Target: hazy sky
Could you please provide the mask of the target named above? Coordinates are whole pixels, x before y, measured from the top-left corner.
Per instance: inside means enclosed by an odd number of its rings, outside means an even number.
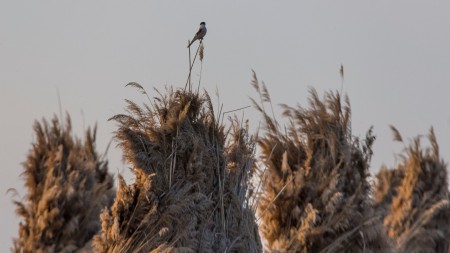
[[[153,87],[163,90],[165,85],[184,86],[188,70],[187,40],[191,39],[201,21],[205,21],[208,31],[204,41],[205,51],[201,84],[212,96],[216,104],[215,92],[218,88],[225,111],[250,105],[249,96],[257,96],[250,85],[252,68],[266,84],[271,94],[275,109],[279,103],[307,105],[308,87],[315,87],[321,95],[326,90],[340,90],[339,66],[343,63],[345,70],[344,92],[349,95],[352,107],[352,129],[355,136],[363,136],[372,124],[377,137],[371,171],[377,171],[382,164],[393,166],[397,163],[394,154],[402,151],[403,145],[392,141],[389,124],[395,125],[406,139],[421,134],[427,134],[430,126],[434,126],[442,156],[447,162],[450,158],[450,1],[417,1],[411,0],[375,1],[194,1],[11,1],[0,0],[0,113],[2,120],[0,135],[1,186],[0,191],[2,209],[0,238],[1,252],[8,251],[17,232],[19,219],[15,216],[12,195],[5,192],[10,188],[16,188],[22,198],[25,193],[20,176],[23,162],[33,139],[32,125],[35,119],[49,118],[59,113],[58,96],[59,91],[63,110],[71,114],[75,134],[83,137],[83,129],[98,123],[98,151],[103,152],[113,135],[115,124],[106,120],[115,114],[124,112],[124,99],[131,99],[138,103],[146,102],[146,98],[134,89],[123,87],[130,81],[140,82],[153,97]],[[127,166],[121,163],[121,151],[113,148],[108,154],[111,172],[115,173],[127,171]],[[258,115],[253,108],[243,111],[255,127],[258,123]],[[193,69],[193,81],[198,82],[199,64]]]

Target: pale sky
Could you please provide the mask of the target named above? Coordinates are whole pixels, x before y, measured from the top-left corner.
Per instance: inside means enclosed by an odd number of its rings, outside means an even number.
[[[138,103],[146,102],[147,98],[132,88],[123,88],[130,81],[140,82],[152,96],[156,96],[153,87],[163,90],[165,85],[184,87],[188,70],[187,40],[192,38],[201,21],[205,21],[208,31],[204,41],[205,49],[201,86],[209,92],[217,104],[214,90],[218,89],[225,111],[250,105],[249,96],[257,97],[250,84],[252,68],[267,86],[279,115],[279,103],[307,105],[308,87],[315,87],[321,95],[326,90],[340,90],[339,66],[343,63],[345,71],[344,92],[349,95],[352,107],[352,129],[354,135],[362,137],[372,124],[377,137],[371,171],[377,171],[381,165],[394,166],[398,161],[394,154],[401,152],[403,145],[392,141],[389,125],[395,125],[406,139],[422,134],[427,134],[430,126],[434,126],[443,159],[448,162],[450,158],[450,1],[381,0],[377,1],[346,0],[340,1],[154,1],[0,1],[0,113],[3,119],[0,134],[0,157],[3,167],[0,171],[0,203],[2,207],[0,241],[5,253],[12,245],[12,237],[16,237],[19,220],[15,215],[11,194],[6,194],[9,188],[16,188],[22,198],[25,193],[20,174],[33,138],[32,126],[35,119],[50,118],[55,114],[59,115],[58,96],[59,91],[63,110],[71,114],[75,134],[83,138],[83,128],[98,123],[98,151],[102,153],[113,135],[115,124],[106,120],[115,114],[123,113],[124,99],[130,99]],[[112,148],[108,154],[111,172],[116,175],[127,171],[127,165],[122,164],[120,150]],[[243,110],[253,127],[257,126],[260,118],[254,109]],[[193,81],[198,82],[199,64],[193,69]]]

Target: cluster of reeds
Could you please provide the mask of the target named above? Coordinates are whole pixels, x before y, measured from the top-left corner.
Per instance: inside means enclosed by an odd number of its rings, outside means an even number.
[[[350,105],[347,97],[343,106],[338,93],[327,93],[322,101],[314,90],[310,91],[310,108],[294,108],[284,105],[284,114],[291,124],[282,130],[276,120],[268,114],[264,108],[264,103],[271,103],[269,94],[264,84],[260,85],[254,74],[253,85],[259,94],[261,102],[253,102],[262,115],[265,123],[265,134],[258,140],[261,148],[263,169],[261,180],[262,184],[262,191],[259,199],[257,213],[260,224],[260,232],[264,241],[264,247],[269,252],[390,252],[383,233],[379,217],[375,216],[369,195],[371,186],[368,180],[369,162],[372,154],[371,146],[375,138],[369,130],[365,139],[362,141],[352,136],[350,125]]]
[[[248,180],[254,170],[253,141],[248,135],[247,128],[234,119],[231,129],[225,132],[225,127],[215,115],[208,93],[201,95],[189,91],[168,89],[165,94],[151,100],[151,105],[138,106],[133,102],[127,100],[127,114],[117,115],[111,118],[120,124],[116,136],[123,151],[124,159],[130,164],[136,180],[129,185],[119,177],[119,187],[114,204],[101,215],[102,225],[102,233],[95,237],[95,245],[99,252],[261,252],[261,246],[253,211],[247,203]],[[140,84],[130,83],[135,87],[147,94]]]
[[[350,103],[347,96],[343,102],[339,93],[327,92],[322,100],[314,89],[310,90],[309,107],[293,107],[282,105],[288,126],[282,127],[273,114],[266,111],[267,104],[272,106],[268,90],[254,75],[252,83],[258,94],[260,101],[251,100],[263,117],[264,129],[262,136],[256,139],[249,133],[247,123],[229,117],[229,126],[225,125],[222,111],[215,114],[209,94],[192,91],[192,85],[189,78],[184,89],[168,89],[151,100],[141,85],[134,83],[127,84],[140,90],[150,101],[140,106],[127,99],[126,113],[110,118],[118,123],[116,138],[135,177],[134,182],[128,184],[119,174],[115,200],[112,176],[107,171],[107,162],[95,150],[96,130],[87,130],[84,142],[72,136],[70,118],[63,125],[55,118],[50,122],[35,123],[36,140],[24,165],[24,179],[28,191],[23,202],[16,201],[17,213],[24,219],[19,228],[19,238],[14,240],[13,252],[279,252],[396,252],[400,253],[427,252],[449,252],[450,226],[450,213],[447,166],[440,157],[437,141],[433,129],[428,136],[432,148],[422,149],[419,136],[406,148],[400,164],[394,169],[382,168],[376,176],[376,182],[373,186],[369,180],[369,167],[374,139],[371,128],[363,139],[352,136]],[[395,140],[403,142],[400,133],[393,127]],[[255,144],[260,146],[260,158],[255,158]],[[201,60],[203,56],[203,46],[199,45]]]
[[[114,197],[113,178],[108,172],[107,163],[95,150],[96,128],[92,131],[88,129],[86,133],[84,142],[72,136],[70,119],[67,115],[67,122],[63,126],[56,117],[49,123],[44,120],[40,123],[36,121],[34,126],[35,140],[25,162],[23,175],[27,192],[24,200],[14,202],[17,206],[16,212],[24,219],[19,226],[19,237],[14,240],[13,252],[87,252],[91,250],[91,240],[94,234],[101,230],[99,216],[101,209],[111,205]]]
[[[397,168],[390,170],[383,168],[377,175],[377,185],[374,199],[382,213],[385,213],[384,222],[385,229],[396,252],[448,252],[450,235],[450,215],[449,194],[447,178],[447,166],[440,157],[437,141],[433,129],[431,129],[428,138],[431,144],[431,148],[421,148],[420,137],[416,137],[406,149]],[[403,142],[400,132],[393,128],[395,140]]]

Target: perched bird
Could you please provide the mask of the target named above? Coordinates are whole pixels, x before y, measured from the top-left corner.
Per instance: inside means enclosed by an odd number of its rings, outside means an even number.
[[[207,30],[205,24],[205,22],[201,22],[200,25],[200,27],[198,31],[195,35],[194,37],[188,46],[188,48],[191,46],[194,41],[198,40],[202,40],[203,38],[206,34]]]

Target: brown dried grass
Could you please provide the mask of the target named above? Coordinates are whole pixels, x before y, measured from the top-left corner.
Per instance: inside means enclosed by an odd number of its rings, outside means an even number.
[[[262,252],[261,234],[265,252],[449,252],[450,224],[450,209],[446,165],[440,157],[439,148],[432,128],[428,137],[432,148],[422,149],[419,136],[406,148],[401,163],[394,169],[382,168],[377,175],[373,195],[368,172],[372,151],[371,146],[375,139],[370,128],[363,140],[353,136],[351,130],[350,104],[347,97],[343,104],[339,93],[327,92],[322,100],[315,91],[310,90],[309,108],[282,106],[289,125],[283,129],[275,119],[269,93],[264,83],[259,83],[255,73],[252,84],[259,94],[260,102],[252,101],[263,117],[265,125],[264,134],[258,141],[261,151],[259,181],[254,181],[255,165],[255,140],[248,134],[248,125],[232,117],[227,128],[215,114],[207,92],[201,96],[191,91],[169,89],[152,100],[139,83],[129,83],[147,96],[151,105],[140,106],[126,99],[127,113],[112,117],[119,125],[116,136],[123,153],[135,176],[135,181],[128,185],[119,174],[119,188],[113,205],[112,176],[107,173],[107,163],[95,151],[95,130],[87,131],[84,143],[71,135],[70,117],[63,127],[56,118],[50,122],[35,123],[36,140],[24,166],[24,176],[28,192],[23,202],[16,201],[17,212],[24,220],[19,229],[19,238],[14,240],[13,252],[92,252],[94,248],[98,252]],[[404,142],[400,132],[392,125],[394,140]],[[91,239],[100,230],[99,212],[105,207],[101,216],[101,232]],[[271,108],[271,116],[264,109],[268,102]]]
[[[67,115],[67,121],[63,127],[56,117],[49,123],[45,120],[40,123],[35,121],[34,128],[36,138],[25,162],[23,175],[28,193],[23,201],[14,201],[17,206],[16,213],[24,219],[19,226],[19,237],[14,240],[13,252],[88,252],[91,248],[91,240],[94,234],[100,230],[100,221],[99,216],[101,209],[111,205],[114,197],[113,178],[107,171],[107,162],[95,152],[96,129],[87,131],[84,142],[72,136],[70,119]]]
[[[383,169],[378,175],[378,185],[376,189],[375,199],[386,213],[384,223],[387,235],[390,237],[397,252],[448,252],[449,248],[450,228],[450,217],[449,194],[447,178],[447,166],[439,156],[439,149],[433,129],[431,129],[428,138],[432,147],[425,149],[421,147],[420,137],[416,137],[401,156],[402,161],[395,169],[389,170]],[[402,141],[399,131],[392,127],[395,140]]]
[[[208,94],[201,95],[188,91],[168,89],[165,94],[153,99],[152,106],[146,105],[142,108],[127,100],[127,114],[117,115],[111,118],[120,124],[116,136],[123,151],[125,160],[129,163],[136,177],[135,182],[129,185],[120,177],[118,192],[113,207],[102,214],[102,234],[95,237],[95,245],[99,252],[261,252],[261,247],[253,210],[247,204],[248,181],[254,169],[253,151],[254,143],[247,133],[247,127],[242,127],[237,120],[233,120],[229,132],[216,118]],[[139,84],[133,86],[145,92]]]
[[[264,102],[270,103],[270,96],[264,84],[261,85],[254,74],[253,85],[260,96],[260,103],[254,102],[255,107],[261,112],[265,123],[265,134],[258,141],[262,154],[261,160],[266,167],[262,174],[262,192],[259,198],[257,213],[260,220],[260,231],[266,252],[391,252],[383,234],[379,217],[375,216],[369,195],[371,187],[368,181],[369,162],[372,154],[371,146],[375,138],[369,130],[365,139],[361,141],[351,135],[350,118],[350,105],[347,97],[343,106],[339,93],[327,93],[322,101],[314,90],[310,91],[309,108],[298,107],[293,108],[283,104],[284,115],[291,124],[281,131],[278,122],[265,111]]]

